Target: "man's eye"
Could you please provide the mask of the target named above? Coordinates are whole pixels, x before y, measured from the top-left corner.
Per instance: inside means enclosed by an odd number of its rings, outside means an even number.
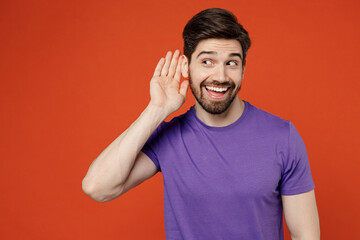
[[[236,66],[237,64],[237,62],[235,61],[230,61],[229,60],[228,65],[232,66]]]
[[[206,65],[210,65],[211,63],[211,61],[209,60],[205,60],[202,62]]]

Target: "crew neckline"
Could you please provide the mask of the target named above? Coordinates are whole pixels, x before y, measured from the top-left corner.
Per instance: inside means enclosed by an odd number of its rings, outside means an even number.
[[[219,127],[211,126],[208,125],[201,121],[196,114],[194,106],[191,107],[190,110],[191,115],[195,118],[195,120],[199,123],[204,127],[210,130],[218,131],[222,131],[228,129],[230,129],[236,126],[241,122],[243,121],[243,120],[246,116],[248,112],[250,103],[244,100],[242,100],[244,103],[244,108],[243,112],[239,118],[234,122],[226,126]]]

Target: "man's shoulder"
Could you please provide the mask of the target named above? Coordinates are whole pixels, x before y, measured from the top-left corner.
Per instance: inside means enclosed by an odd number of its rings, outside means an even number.
[[[284,131],[288,131],[289,127],[290,121],[282,118],[269,112],[264,110],[249,103],[249,112],[250,112],[248,121],[255,125],[259,128],[263,128],[261,129],[266,130]]]
[[[175,130],[180,128],[182,125],[191,123],[192,116],[194,109],[193,111],[193,107],[192,107],[184,113],[180,115],[176,116],[169,121],[164,121],[159,127],[159,131],[167,131],[165,132],[171,131],[175,131]]]

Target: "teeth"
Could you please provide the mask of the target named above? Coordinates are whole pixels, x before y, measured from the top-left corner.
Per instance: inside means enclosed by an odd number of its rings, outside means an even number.
[[[227,88],[213,87],[206,86],[206,89],[212,91],[219,92],[223,92],[227,91]]]

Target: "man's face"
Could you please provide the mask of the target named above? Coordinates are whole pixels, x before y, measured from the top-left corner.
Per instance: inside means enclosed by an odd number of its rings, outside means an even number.
[[[243,77],[242,50],[240,43],[236,40],[232,39],[207,39],[199,42],[191,57],[191,61],[189,65],[189,73],[190,87],[196,100],[204,110],[212,114],[220,114],[224,112],[228,109],[235,98],[241,86],[241,81]]]

